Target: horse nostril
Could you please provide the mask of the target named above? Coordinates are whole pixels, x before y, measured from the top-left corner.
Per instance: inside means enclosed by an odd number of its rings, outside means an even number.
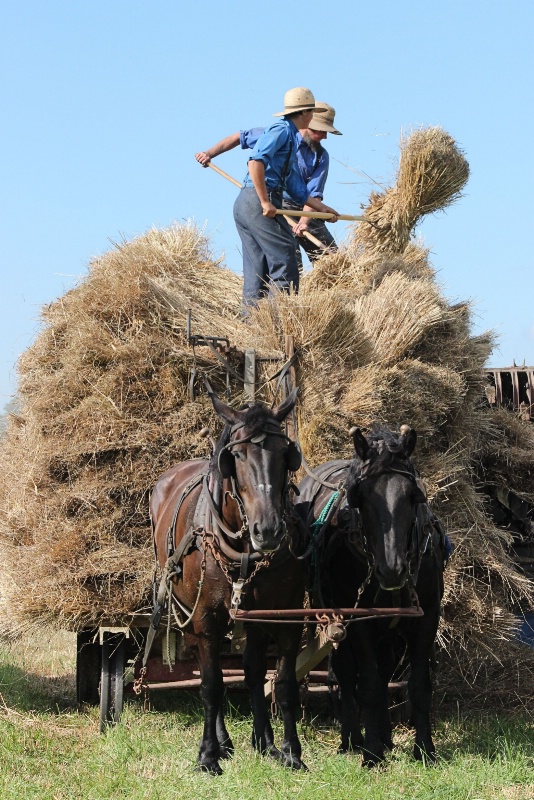
[[[376,565],[376,576],[382,588],[386,590],[392,590],[402,588],[406,581],[408,574],[408,569],[406,564],[402,564],[397,568],[391,568],[386,566]]]
[[[250,527],[250,534],[253,546],[257,549],[261,549],[264,552],[272,552],[278,549],[280,546],[285,534],[285,525],[276,521],[267,526],[262,525],[256,521]]]

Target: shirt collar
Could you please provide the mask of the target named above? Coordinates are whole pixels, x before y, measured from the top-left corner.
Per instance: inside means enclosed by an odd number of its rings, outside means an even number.
[[[295,124],[292,120],[285,117],[284,119],[289,123],[291,128],[293,129],[293,133],[297,134],[297,136],[300,135],[299,131]]]

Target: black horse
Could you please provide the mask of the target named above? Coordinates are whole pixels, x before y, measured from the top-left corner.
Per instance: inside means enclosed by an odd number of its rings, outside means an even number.
[[[210,462],[199,459],[178,464],[165,473],[155,485],[150,503],[157,559],[162,571],[154,617],[156,626],[162,608],[166,605],[184,631],[186,643],[197,651],[201,674],[201,693],[204,706],[204,729],[198,756],[199,768],[220,775],[219,759],[228,757],[234,750],[223,716],[223,678],[219,660],[220,642],[229,631],[235,610],[245,609],[303,608],[307,568],[292,554],[300,549],[289,494],[289,475],[300,467],[300,449],[281,431],[281,424],[296,404],[297,389],[273,411],[258,403],[236,411],[211,394],[213,406],[226,425]],[[247,624],[247,641],[244,657],[245,680],[250,690],[253,715],[252,744],[261,752],[277,758],[294,769],[304,768],[295,717],[298,695],[295,665],[300,643],[302,625],[270,623]],[[276,642],[278,656],[275,696],[283,716],[284,736],[280,752],[275,746],[264,691],[267,664],[266,649],[271,638]]]
[[[416,734],[414,752],[415,758],[435,760],[435,749],[431,732],[430,714],[432,690],[430,663],[440,615],[446,536],[426,504],[426,496],[410,459],[417,440],[416,432],[403,425],[402,433],[378,429],[366,438],[359,429],[353,429],[355,460],[329,462],[316,469],[317,480],[307,476],[300,484],[296,509],[308,526],[324,517],[327,504],[331,505],[332,522],[322,526],[315,548],[316,575],[314,605],[337,608],[421,606],[425,614],[417,618],[398,618],[359,620],[347,626],[347,636],[332,653],[331,664],[341,690],[341,752],[362,749],[365,764],[369,766],[382,760],[386,749],[392,749],[392,736],[388,705],[388,684],[395,666],[395,641],[399,633],[406,642],[410,668],[408,688]],[[365,739],[360,730],[360,707],[362,711]],[[342,487],[340,495],[332,496],[335,485]]]

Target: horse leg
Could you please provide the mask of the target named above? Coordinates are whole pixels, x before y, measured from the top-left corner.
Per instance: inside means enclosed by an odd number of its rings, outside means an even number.
[[[430,716],[432,696],[432,684],[430,670],[430,661],[435,634],[428,631],[416,631],[407,638],[410,663],[410,675],[408,683],[408,691],[412,707],[413,722],[415,729],[414,757],[418,760],[427,760],[432,763],[436,761],[436,751],[432,736]]]
[[[266,700],[264,692],[264,687],[267,668],[267,659],[266,655],[267,643],[264,632],[256,625],[249,625],[247,632],[247,642],[243,657],[243,665],[245,677],[245,681],[250,693],[250,698],[253,717],[252,746],[261,753],[280,759],[281,754],[274,744],[274,734],[269,720]]]
[[[385,720],[389,720],[387,687],[384,683],[379,671],[375,649],[372,643],[373,629],[369,631],[361,630],[358,636],[358,673],[357,696],[361,705],[365,733],[363,748],[364,757],[363,762],[364,766],[371,767],[382,761],[385,753],[385,747],[382,738],[387,725]],[[366,623],[357,623],[363,627]]]
[[[218,711],[216,719],[216,734],[219,745],[219,757],[222,759],[230,758],[234,753],[234,746],[226,727],[224,717],[224,713],[223,702]]]
[[[223,739],[227,755],[231,747],[231,741],[224,725],[222,706],[224,689],[222,673],[219,663],[218,642],[216,636],[203,636],[198,638],[198,648],[201,677],[201,695],[204,707],[204,722],[203,735],[200,743],[198,757],[198,769],[217,775],[222,774],[222,770],[218,762],[222,756],[219,736]]]
[[[377,648],[377,660],[382,692],[387,701],[380,705],[380,716],[378,720],[379,733],[381,741],[385,749],[389,750],[393,749],[391,716],[389,710],[389,681],[391,680],[394,669],[394,659],[393,644],[389,636],[385,636],[379,642]]]
[[[331,654],[331,665],[339,685],[341,696],[341,743],[337,752],[344,753],[360,750],[363,746],[363,740],[360,723],[360,709],[356,697],[357,666],[352,649],[352,643],[348,637]]]
[[[275,683],[275,692],[276,702],[282,715],[284,733],[281,748],[281,760],[284,765],[295,770],[301,769],[308,770],[301,758],[302,750],[296,727],[296,714],[299,700],[298,683],[296,677],[296,660],[301,638],[301,627],[296,625],[287,626],[280,626],[273,632],[276,638],[278,650],[277,675]]]

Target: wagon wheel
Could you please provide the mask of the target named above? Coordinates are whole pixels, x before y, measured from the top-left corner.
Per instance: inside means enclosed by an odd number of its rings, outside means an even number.
[[[101,676],[100,681],[100,729],[103,733],[107,728],[119,722],[123,707],[124,683],[125,646],[124,637],[105,638],[102,647]]]

